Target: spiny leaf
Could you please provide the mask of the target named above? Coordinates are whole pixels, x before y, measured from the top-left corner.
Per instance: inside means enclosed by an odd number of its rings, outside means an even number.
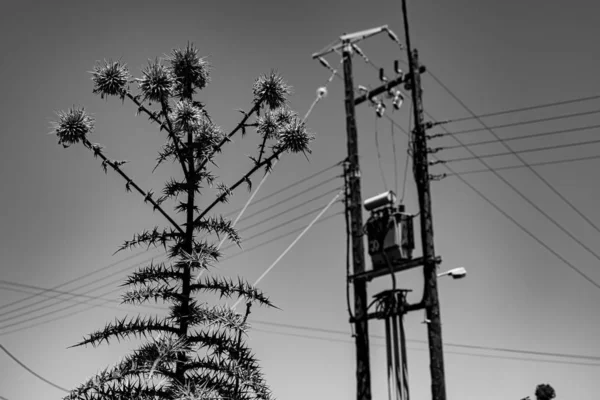
[[[179,289],[168,284],[157,284],[152,287],[145,287],[128,291],[122,296],[122,304],[141,304],[151,299],[152,299],[156,302],[160,300],[167,302],[179,302],[183,298],[179,291]]]
[[[183,277],[183,273],[171,267],[166,267],[164,261],[163,263],[155,264],[151,260],[151,264],[142,268],[128,276],[127,280],[120,286],[139,285],[144,285],[150,283],[167,283],[172,280],[176,280],[180,281]]]
[[[239,245],[241,239],[232,224],[232,221],[224,219],[222,216],[214,216],[209,218],[205,218],[194,223],[194,229],[199,231],[203,231],[209,233],[215,233],[220,240],[222,235],[226,235],[230,240]]]
[[[139,337],[146,336],[154,332],[177,333],[177,328],[169,323],[167,319],[158,319],[158,317],[125,317],[121,319],[115,319],[115,322],[106,324],[105,328],[95,332],[85,337],[83,341],[71,347],[75,347],[90,344],[96,347],[104,341],[108,343],[109,339],[114,338],[118,340],[124,339],[132,336]]]
[[[254,302],[271,307],[275,307],[264,293],[251,285],[246,281],[238,277],[238,282],[233,282],[233,280],[222,277],[205,277],[200,279],[197,283],[191,285],[190,289],[192,293],[203,291],[212,292],[218,294],[220,298],[224,297],[229,298],[236,296],[245,298],[248,301]]]

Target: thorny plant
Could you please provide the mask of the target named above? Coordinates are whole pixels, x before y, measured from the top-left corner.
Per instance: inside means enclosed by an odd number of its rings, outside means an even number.
[[[142,316],[119,318],[86,337],[75,346],[89,345],[96,346],[104,342],[132,338],[150,339],[115,365],[104,369],[72,391],[65,399],[167,399],[190,400],[194,399],[271,400],[272,396],[260,370],[257,360],[243,339],[248,329],[247,318],[253,303],[273,307],[271,301],[259,290],[240,278],[236,281],[206,274],[197,279],[191,276],[206,270],[220,260],[221,253],[214,244],[198,238],[198,234],[214,234],[219,238],[225,236],[239,245],[240,239],[230,220],[208,214],[217,204],[226,202],[236,188],[245,183],[251,189],[251,176],[262,168],[268,171],[282,153],[307,153],[313,136],[294,112],[286,108],[290,88],[278,74],[273,71],[254,80],[252,105],[231,132],[225,133],[213,123],[203,104],[193,96],[210,81],[209,65],[189,43],[186,48],[173,50],[169,56],[149,62],[138,79],[132,78],[126,65],[119,61],[99,62],[92,71],[93,92],[103,98],[113,96],[130,101],[166,134],[166,142],[160,150],[155,169],[168,160],[180,164],[184,178],[167,180],[159,198],[139,187],[121,168],[125,162],[108,158],[101,145],[90,142],[90,135],[94,130],[94,119],[82,108],[74,107],[58,114],[52,133],[57,135],[59,144],[65,147],[80,143],[102,161],[104,172],[110,167],[125,179],[127,192],[134,189],[170,223],[166,228],[155,227],[137,234],[123,244],[118,251],[141,246],[161,246],[168,250],[168,262],[150,264],[131,274],[123,285],[130,288],[122,297],[122,303],[137,305],[149,302],[163,302],[170,305],[168,317]],[[260,135],[257,157],[251,157],[250,170],[231,186],[219,183],[207,166],[214,165],[213,159],[238,131],[243,135],[250,126]],[[222,298],[243,298],[246,303],[245,314],[239,314],[224,305],[211,306],[197,298],[200,293],[216,293]],[[202,186],[217,187],[219,194],[209,206],[201,210],[196,205]],[[164,207],[166,200],[175,203],[174,211],[185,215],[185,223],[179,225]],[[139,94],[133,94],[129,85],[137,86]]]

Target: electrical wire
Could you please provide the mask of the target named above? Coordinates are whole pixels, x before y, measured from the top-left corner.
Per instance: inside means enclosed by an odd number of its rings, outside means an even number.
[[[99,268],[89,273],[83,274],[59,285],[47,289],[47,291],[52,291],[70,284],[92,276],[100,272],[105,271],[121,264],[144,253],[144,250],[121,260]],[[328,171],[339,165],[339,162],[318,172],[295,182],[279,190],[256,201],[254,204],[267,200],[273,196],[307,181]],[[0,318],[13,313],[19,311],[29,308],[60,296],[60,293],[48,299],[41,300],[0,314]],[[115,276],[112,273],[110,276],[106,276],[76,287],[70,290],[81,289]],[[34,298],[40,295],[40,293],[4,305],[0,307],[2,309],[21,303]],[[141,264],[150,261],[154,257],[149,257],[138,263],[121,268],[117,273],[123,272]],[[325,183],[321,183],[306,189],[309,191]],[[120,280],[112,281],[111,285],[120,281]],[[325,182],[329,182],[338,177],[336,177]],[[149,251],[156,251],[156,248]],[[282,204],[282,201],[276,204]],[[233,212],[242,210],[238,209]],[[268,209],[275,205],[271,205]],[[250,215],[253,216],[258,213]],[[163,254],[157,256],[159,257],[163,255]]]
[[[598,99],[600,98],[600,95],[592,95],[594,96],[582,97],[560,101],[540,104],[536,105],[517,108],[510,109],[501,111],[493,112],[452,119],[446,121],[440,122],[446,124],[460,122],[471,120],[479,118],[484,118],[509,114],[545,108],[588,101]]]
[[[550,360],[544,359],[526,358],[502,356],[490,354],[483,354],[444,350],[444,354],[450,354],[485,358],[513,360],[518,361],[527,361],[541,363],[563,364],[596,367],[600,367],[600,363],[587,363],[570,361]],[[270,334],[318,340],[341,343],[354,344],[352,341],[338,338],[332,338],[319,336],[268,330],[257,328],[253,328],[253,331]],[[428,349],[408,347],[408,349],[416,351],[428,351]],[[374,342],[372,344],[378,347],[385,347],[385,344]]]
[[[548,161],[543,162],[529,163],[530,166],[540,166],[558,164],[590,160],[600,159],[600,155],[593,156],[581,157],[567,159]],[[448,175],[446,176],[463,175],[486,172],[491,172],[490,169],[481,169],[477,170],[470,170],[462,172],[446,174]],[[504,170],[526,168],[524,164],[510,166],[498,167],[493,168],[494,171]]]
[[[307,177],[303,178],[288,185],[270,194],[258,199],[254,201],[253,205],[260,203],[287,190],[303,183],[313,178],[331,170],[339,166],[343,162],[341,161],[338,162],[315,173]],[[224,217],[228,217],[240,211],[243,208],[239,208],[230,212],[223,214]]]
[[[0,343],[0,349],[4,351],[9,357],[24,369],[32,375],[39,379],[55,388],[67,393],[70,393],[70,391],[54,383],[43,377],[35,372],[16,357],[10,352],[6,349],[7,348]]]
[[[274,227],[269,228],[251,236],[248,240],[257,238],[277,229],[310,215],[319,210],[319,207],[297,217],[288,220]],[[41,311],[56,305],[56,303],[52,303],[41,307],[21,313],[15,316],[2,319],[0,323],[3,323],[18,318],[22,318],[33,313]],[[5,329],[38,319],[41,316],[35,316],[30,318],[12,323],[7,325],[0,326],[0,330],[5,330]],[[122,281],[122,278],[118,278],[114,280],[90,290],[86,293],[91,293],[101,289],[118,283]],[[73,305],[69,305],[46,313],[43,316],[55,314],[73,307]],[[111,291],[100,296],[102,296],[120,291],[122,289],[119,287]],[[94,283],[94,282],[72,289],[74,290]],[[231,245],[224,248],[226,250],[237,245]],[[59,302],[68,301],[65,299],[58,299]],[[89,299],[83,303],[89,303]],[[131,268],[134,266],[130,266],[127,268]],[[250,227],[245,228],[249,229]]]
[[[392,140],[393,149],[394,165],[394,191],[397,195],[399,193],[398,190],[399,185],[398,174],[398,164],[397,153],[396,138],[394,132],[394,125],[390,123],[390,133]]]
[[[456,177],[473,191],[480,197],[493,207],[505,217],[515,224],[520,229],[567,266],[586,280],[596,287],[600,289],[600,284],[595,281],[581,270],[563,257],[557,252],[526,228],[514,218],[505,211],[471,184],[458,173],[448,165],[443,166],[450,171],[451,175]],[[394,124],[408,136],[410,137],[410,134],[403,129],[399,124],[394,121]],[[487,166],[489,171],[498,175],[500,175],[495,170]],[[440,161],[433,154],[432,159]],[[523,197],[527,198],[515,189],[514,190]],[[393,120],[389,116],[385,116]],[[431,115],[427,114],[432,119]],[[526,200],[531,203],[529,199]]]
[[[600,285],[581,270],[567,260],[528,230],[497,205],[484,195],[449,166],[445,165],[448,170],[489,204],[506,217],[524,232],[545,248],[561,261],[568,267],[592,284],[600,289]],[[591,250],[568,232],[553,219],[532,202],[486,163],[482,159],[481,161],[488,169],[502,180],[518,194],[538,211],[562,230],[569,236],[581,245],[583,245],[586,250],[591,251]],[[389,116],[384,115],[399,128],[410,138],[410,134],[405,130]],[[337,78],[344,79],[337,73]],[[430,114],[426,113],[427,116],[433,120]],[[440,161],[436,157],[432,155],[435,160]],[[462,144],[456,137],[455,139]],[[449,136],[451,134],[446,130]],[[464,146],[469,151],[471,150]],[[442,126],[444,130],[446,129]]]
[[[111,300],[106,300],[100,304],[94,304],[88,305],[83,309],[64,315],[11,330],[7,332],[0,332],[0,337],[10,334],[21,332],[21,331],[66,318],[88,311],[90,309],[102,306]],[[304,227],[293,230],[284,234],[281,234],[276,237],[263,242],[249,248],[245,249],[238,253],[226,257],[221,260],[223,262],[239,256],[284,238],[302,230]],[[61,309],[54,312],[50,312],[43,315],[28,319],[27,322],[46,317],[51,314],[73,308],[78,306],[85,305],[84,303],[79,303]],[[341,211],[323,218],[316,222],[315,225],[323,222],[341,214]],[[120,288],[118,288],[101,294],[102,297],[116,292],[120,290]],[[158,306],[142,305],[151,308],[158,309]],[[114,282],[121,282],[120,278]],[[6,327],[0,327],[1,331]],[[74,297],[79,294],[73,293]],[[24,323],[27,321],[20,321],[20,323]],[[252,237],[247,240],[253,239]]]
[[[257,286],[260,282],[278,263],[293,247],[304,235],[317,221],[333,204],[339,197],[339,196],[343,194],[343,190],[340,190],[330,201],[319,213],[306,227],[296,238],[283,252],[259,277],[254,283],[253,286]],[[237,302],[232,306],[232,309],[235,309],[238,304],[243,300],[240,297]]]
[[[532,120],[509,123],[492,126],[489,127],[476,117],[473,119],[478,119],[485,128],[477,128],[457,131],[455,132],[446,132],[445,134],[441,134],[441,136],[453,136],[471,133],[488,131],[491,129],[499,129],[511,127],[520,126],[565,119],[569,119],[583,116],[596,114],[600,113],[600,110],[591,110],[593,111],[580,112],[536,119]],[[441,85],[442,85],[434,76],[429,70],[429,74]],[[458,97],[454,98],[458,101]]]
[[[444,347],[451,347],[473,349],[521,354],[543,356],[552,357],[578,359],[596,361],[600,361],[600,356],[590,356],[575,354],[536,351],[489,346],[468,345],[449,342],[444,342]],[[332,334],[346,335],[346,331],[313,327],[300,325],[279,323],[257,320],[252,320],[249,322],[262,325],[308,331]],[[428,340],[410,339],[406,339],[407,342],[427,344]],[[374,338],[383,340],[386,337],[379,335],[370,335]]]
[[[354,317],[352,310],[350,295],[350,286],[351,264],[350,258],[351,246],[351,238],[350,215],[349,202],[348,202],[350,191],[348,175],[348,167],[346,163],[344,166],[344,188],[345,192],[344,199],[344,213],[346,236],[346,277],[345,288],[347,312],[351,321]],[[350,324],[350,332],[352,337],[355,337],[354,324]]]
[[[269,205],[241,219],[240,221],[244,221],[252,218],[265,212],[270,211],[274,208],[291,200],[297,199],[299,195],[303,195],[315,189],[323,186],[331,182],[340,178],[339,176],[335,176],[331,178],[309,187],[303,190],[299,193],[296,193],[290,196],[275,203]]]
[[[100,267],[90,272],[62,283],[46,290],[50,291],[55,290],[85,278],[96,274],[100,272],[108,270],[124,262],[132,259],[144,253],[144,250],[123,259],[110,264],[105,266]],[[17,300],[10,303],[4,304],[0,306],[0,310],[4,309],[13,305],[18,304],[34,298],[38,295],[34,295],[29,297]]]
[[[600,256],[576,237],[536,204],[528,198],[498,172],[493,171],[494,174],[520,196],[564,233],[583,248],[600,262]],[[547,180],[531,166],[509,146],[506,143],[502,142],[505,147],[515,156],[541,181],[556,195],[593,228],[600,233],[600,228],[561,193]],[[430,74],[437,83],[441,86],[466,110],[472,115],[475,115],[469,107],[459,98],[430,71]],[[501,140],[497,134],[480,119],[477,121],[491,134],[497,139]],[[470,154],[477,157],[478,161],[488,168],[490,167],[484,160],[479,157],[469,148],[464,147]],[[592,280],[588,276],[584,274],[578,269],[577,270],[580,274],[588,280]],[[460,144],[464,144],[459,139],[454,136],[452,137]],[[445,131],[449,133],[446,128],[442,127]],[[597,287],[599,285],[593,281]]]
[[[378,120],[379,117],[375,114],[374,113],[375,121],[375,142],[378,160],[378,165],[381,179],[384,186],[384,190],[387,191],[389,187],[386,180],[382,164],[382,160],[381,155],[379,143]]]
[[[237,233],[241,233],[263,224],[277,218],[290,212],[292,210],[288,209],[276,214],[270,216],[259,221],[255,223],[240,229]],[[311,203],[333,193],[341,189],[338,187],[321,194],[303,202],[295,206],[294,209]],[[307,215],[313,212],[308,212],[308,213],[304,215]]]
[[[40,300],[34,303],[17,308],[0,314],[0,318],[1,318],[19,311],[28,310],[15,316],[6,318],[0,319],[0,324],[7,321],[25,316],[35,312],[41,311],[54,306],[59,303],[67,301],[65,298],[58,298],[62,294],[57,294],[52,297],[55,301],[49,304],[33,309],[29,309],[38,304],[47,303],[49,300]],[[90,282],[83,284],[71,289],[71,291],[85,288],[112,277],[114,277],[114,274],[96,279]],[[117,278],[95,288],[87,290],[87,294],[103,288],[114,285],[122,281],[122,278]],[[155,257],[150,257],[150,258],[135,264],[127,266],[118,272],[123,272],[125,271],[141,265],[146,262],[151,260]],[[7,326],[0,326],[1,330]],[[156,256],[157,257],[165,256],[164,254]]]
[[[276,226],[277,227],[272,227],[257,234],[251,236],[249,239],[253,239],[268,233],[272,230],[277,229],[311,214],[319,209],[315,209],[298,217],[288,220],[283,223]],[[56,302],[48,305],[34,309],[16,316],[15,316],[1,320],[0,323],[8,321],[16,318],[20,318],[56,305]],[[122,281],[121,277],[88,291],[90,293],[105,287],[114,285]],[[0,329],[4,329],[24,323],[40,317],[33,317],[28,319],[16,322],[8,325],[0,326]],[[69,308],[71,306],[67,306],[51,312],[51,315]],[[79,289],[90,285],[97,282],[98,280],[75,288],[73,290]],[[113,293],[119,290],[121,290],[118,288],[108,293]],[[59,299],[58,302],[63,302],[67,299]],[[294,210],[299,208],[302,204],[293,208]],[[2,315],[7,315],[13,312],[11,311]],[[234,244],[225,248],[234,247]],[[134,267],[129,265],[128,269]],[[48,315],[50,313],[46,313],[44,316]],[[245,228],[249,230],[249,227]],[[146,260],[150,262],[150,259]],[[143,263],[140,262],[138,265]]]
[[[537,133],[505,138],[482,141],[470,143],[465,144],[465,146],[474,146],[481,145],[494,144],[498,143],[518,140],[522,140],[532,138],[542,137],[567,133],[581,132],[597,128],[600,128],[600,124],[595,125],[590,125],[581,127],[577,127],[563,130],[559,130]],[[454,149],[458,148],[462,148],[464,146],[456,144],[458,145],[444,146],[445,151],[446,150]]]
[[[527,153],[559,149],[582,146],[587,145],[600,143],[600,139],[597,140],[585,141],[575,143],[571,143],[541,147],[519,150],[512,150],[508,152],[495,153],[482,155],[477,155],[469,157],[465,157],[450,159],[444,161],[445,163],[466,161],[473,160],[479,160],[483,158],[487,158],[504,156]],[[525,164],[524,167],[528,167]]]
[[[411,101],[409,111],[409,128],[408,130],[409,134],[407,140],[407,148],[405,162],[403,182],[402,187],[401,204],[404,204],[404,202],[406,191],[407,179],[409,163],[411,146],[412,142],[411,138],[412,126],[412,113],[413,115],[412,109],[413,105]],[[392,127],[394,126],[392,119]]]

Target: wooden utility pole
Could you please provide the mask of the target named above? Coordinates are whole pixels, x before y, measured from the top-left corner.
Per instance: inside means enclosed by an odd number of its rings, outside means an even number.
[[[363,233],[362,203],[358,151],[358,142],[355,109],[354,88],[352,70],[352,49],[349,43],[345,43],[343,47],[343,65],[345,89],[345,102],[348,156],[348,163],[349,207],[351,223],[353,274],[365,272],[365,257]],[[366,316],[367,299],[366,280],[354,280],[354,309],[356,321],[355,326],[357,393],[357,400],[371,400],[370,353],[369,344],[368,320]]]
[[[409,73],[415,125],[412,135],[413,149],[413,171],[417,189],[420,212],[420,217],[422,249],[424,264],[424,302],[428,327],[428,338],[430,358],[430,365],[432,400],[446,400],[445,378],[443,354],[442,332],[437,284],[437,265],[435,258],[430,188],[430,178],[428,168],[428,151],[423,114],[422,93],[420,76],[421,68],[419,64],[418,52],[412,49],[410,39],[406,0],[402,0],[406,47],[409,63]]]

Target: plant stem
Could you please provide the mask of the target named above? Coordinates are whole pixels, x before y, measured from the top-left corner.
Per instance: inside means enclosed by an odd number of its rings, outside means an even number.
[[[242,325],[245,324],[250,313],[252,304],[252,303],[247,301],[245,314],[243,318]],[[237,362],[239,363],[239,351],[241,344],[242,334],[242,330],[240,329],[238,333],[237,341],[238,353],[238,358]],[[239,377],[236,377],[235,392],[236,398],[240,398],[239,387]]]
[[[189,173],[186,169],[185,163],[181,156],[181,150],[179,146],[180,142],[178,137],[174,134],[172,125],[171,121],[168,116],[168,105],[166,100],[162,98],[161,102],[161,106],[163,115],[168,125],[168,132],[175,146],[177,159],[178,159],[182,168],[185,178],[188,178]]]
[[[260,163],[261,161],[261,159],[264,154],[264,152],[266,144],[267,139],[267,135],[265,135],[263,139],[263,141],[260,148],[259,155],[258,160],[257,158],[257,163]]]

